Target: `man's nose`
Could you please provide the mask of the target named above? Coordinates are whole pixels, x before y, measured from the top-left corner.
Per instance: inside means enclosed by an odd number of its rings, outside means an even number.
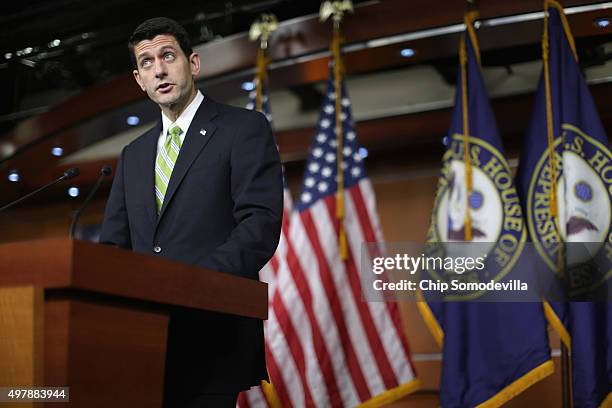
[[[166,66],[163,60],[161,59],[156,59],[155,62],[155,74],[157,78],[162,78],[166,76],[167,74]]]

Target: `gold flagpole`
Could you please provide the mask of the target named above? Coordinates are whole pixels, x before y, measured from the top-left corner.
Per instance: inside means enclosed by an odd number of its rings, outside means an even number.
[[[546,105],[547,133],[548,145],[548,158],[551,178],[550,193],[550,210],[551,216],[556,218],[558,213],[556,178],[557,172],[555,160],[553,117],[551,101],[550,76],[549,69],[549,44],[548,21],[548,9],[549,3],[545,1],[544,6],[545,10],[544,17],[544,28],[542,42],[543,63],[545,79]]]
[[[259,41],[259,45],[257,57],[255,81],[256,91],[256,110],[262,112],[263,108],[263,87],[264,83],[267,79],[267,66],[269,61],[266,56],[266,51],[268,47],[268,43],[271,33],[278,28],[278,21],[274,14],[262,14],[257,21],[252,24],[249,33],[249,39],[252,41]]]
[[[336,215],[339,225],[338,237],[340,256],[343,261],[348,260],[348,247],[344,225],[344,177],[342,165],[343,163],[343,143],[342,120],[341,116],[342,112],[342,76],[344,71],[341,56],[341,36],[340,27],[345,11],[354,12],[351,0],[343,0],[341,1],[326,1],[322,3],[320,10],[320,21],[326,21],[331,15],[333,22],[333,37],[331,47],[334,72],[335,104],[335,130],[337,141],[337,183],[338,185],[336,195]]]
[[[251,26],[249,32],[249,39],[252,41],[259,41],[259,45],[256,64],[255,84],[256,88],[256,110],[263,113],[263,87],[264,81],[267,81],[267,66],[269,61],[266,57],[266,51],[268,47],[268,43],[271,33],[278,28],[278,22],[276,16],[272,14],[262,14]],[[261,381],[261,388],[270,407],[273,408],[281,408],[281,403],[270,378],[270,382],[265,381]]]
[[[549,55],[550,51],[548,26],[549,10],[551,6],[557,9],[571,50],[576,61],[578,61],[574,40],[571,32],[561,4],[553,0],[544,0],[544,27],[542,41],[542,48],[545,79],[546,103],[547,136],[548,140],[548,157],[549,161],[551,182],[550,197],[550,212],[557,225],[560,226],[558,210],[557,181],[557,176],[558,170],[556,161],[555,140],[553,120],[552,101],[550,79],[550,72]],[[571,340],[569,335],[563,326],[563,333],[560,333],[561,341],[560,347],[561,351],[561,379],[562,407],[567,408],[572,407],[571,359],[570,361]],[[557,267],[562,277],[565,275],[564,252],[564,244],[562,238],[559,233],[559,249],[557,253]]]
[[[475,5],[474,1],[468,1],[468,9],[464,15],[464,22],[466,29],[461,38],[460,45],[460,56],[462,99],[463,143],[464,147],[464,159],[466,186],[466,194],[465,201],[466,207],[464,224],[465,228],[464,238],[467,242],[472,240],[472,231],[469,200],[473,189],[473,182],[472,167],[470,153],[469,109],[469,100],[467,72],[467,57],[466,32],[469,36],[472,44],[475,49],[476,57],[480,65],[480,55],[474,29],[474,21],[478,18],[479,14],[475,9]]]

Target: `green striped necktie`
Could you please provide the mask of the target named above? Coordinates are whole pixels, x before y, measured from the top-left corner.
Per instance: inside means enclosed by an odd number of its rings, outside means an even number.
[[[163,148],[159,150],[156,161],[155,170],[155,190],[157,209],[158,215],[161,209],[172,172],[180,151],[181,145],[180,134],[182,133],[182,129],[174,123],[170,125],[170,127]]]

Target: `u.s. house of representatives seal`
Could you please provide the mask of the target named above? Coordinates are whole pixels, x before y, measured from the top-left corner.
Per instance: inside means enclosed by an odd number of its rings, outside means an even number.
[[[563,124],[561,137],[556,138],[554,146],[555,182],[557,194],[558,217],[551,215],[551,181],[552,175],[548,151],[544,151],[537,163],[529,186],[526,212],[528,225],[538,253],[552,271],[561,274],[565,268],[571,268],[588,260],[587,258],[601,257],[612,265],[612,254],[609,249],[612,242],[611,214],[612,188],[612,157],[609,148],[576,127],[568,124]],[[572,290],[577,290],[580,286],[591,287],[606,276],[606,272],[602,276],[588,278],[583,274],[579,282],[571,282]],[[562,242],[567,244],[563,252]],[[605,244],[608,249],[602,251]],[[564,260],[559,263],[559,256]]]
[[[469,138],[469,155],[472,172],[472,190],[468,198],[464,157],[464,144],[462,135],[454,134],[449,141],[450,145],[444,155],[442,173],[438,183],[433,212],[427,239],[431,256],[486,256],[485,268],[481,271],[473,270],[459,274],[453,271],[433,269],[427,271],[432,278],[448,282],[458,279],[464,282],[500,282],[515,265],[522,251],[527,236],[522,216],[520,203],[508,163],[499,150],[484,140],[477,138]],[[448,294],[445,300],[454,300],[475,298],[481,296],[484,290]],[[471,244],[459,244],[465,241],[465,218],[468,205],[472,237]]]

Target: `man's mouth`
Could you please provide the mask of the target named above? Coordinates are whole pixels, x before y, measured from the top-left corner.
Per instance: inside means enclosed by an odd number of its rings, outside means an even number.
[[[586,219],[578,216],[571,216],[566,225],[567,229],[567,236],[579,233],[584,230],[599,231],[598,228]]]
[[[173,85],[172,83],[166,83],[166,82],[159,85],[158,84],[157,91],[164,93],[169,91],[172,89]]]

